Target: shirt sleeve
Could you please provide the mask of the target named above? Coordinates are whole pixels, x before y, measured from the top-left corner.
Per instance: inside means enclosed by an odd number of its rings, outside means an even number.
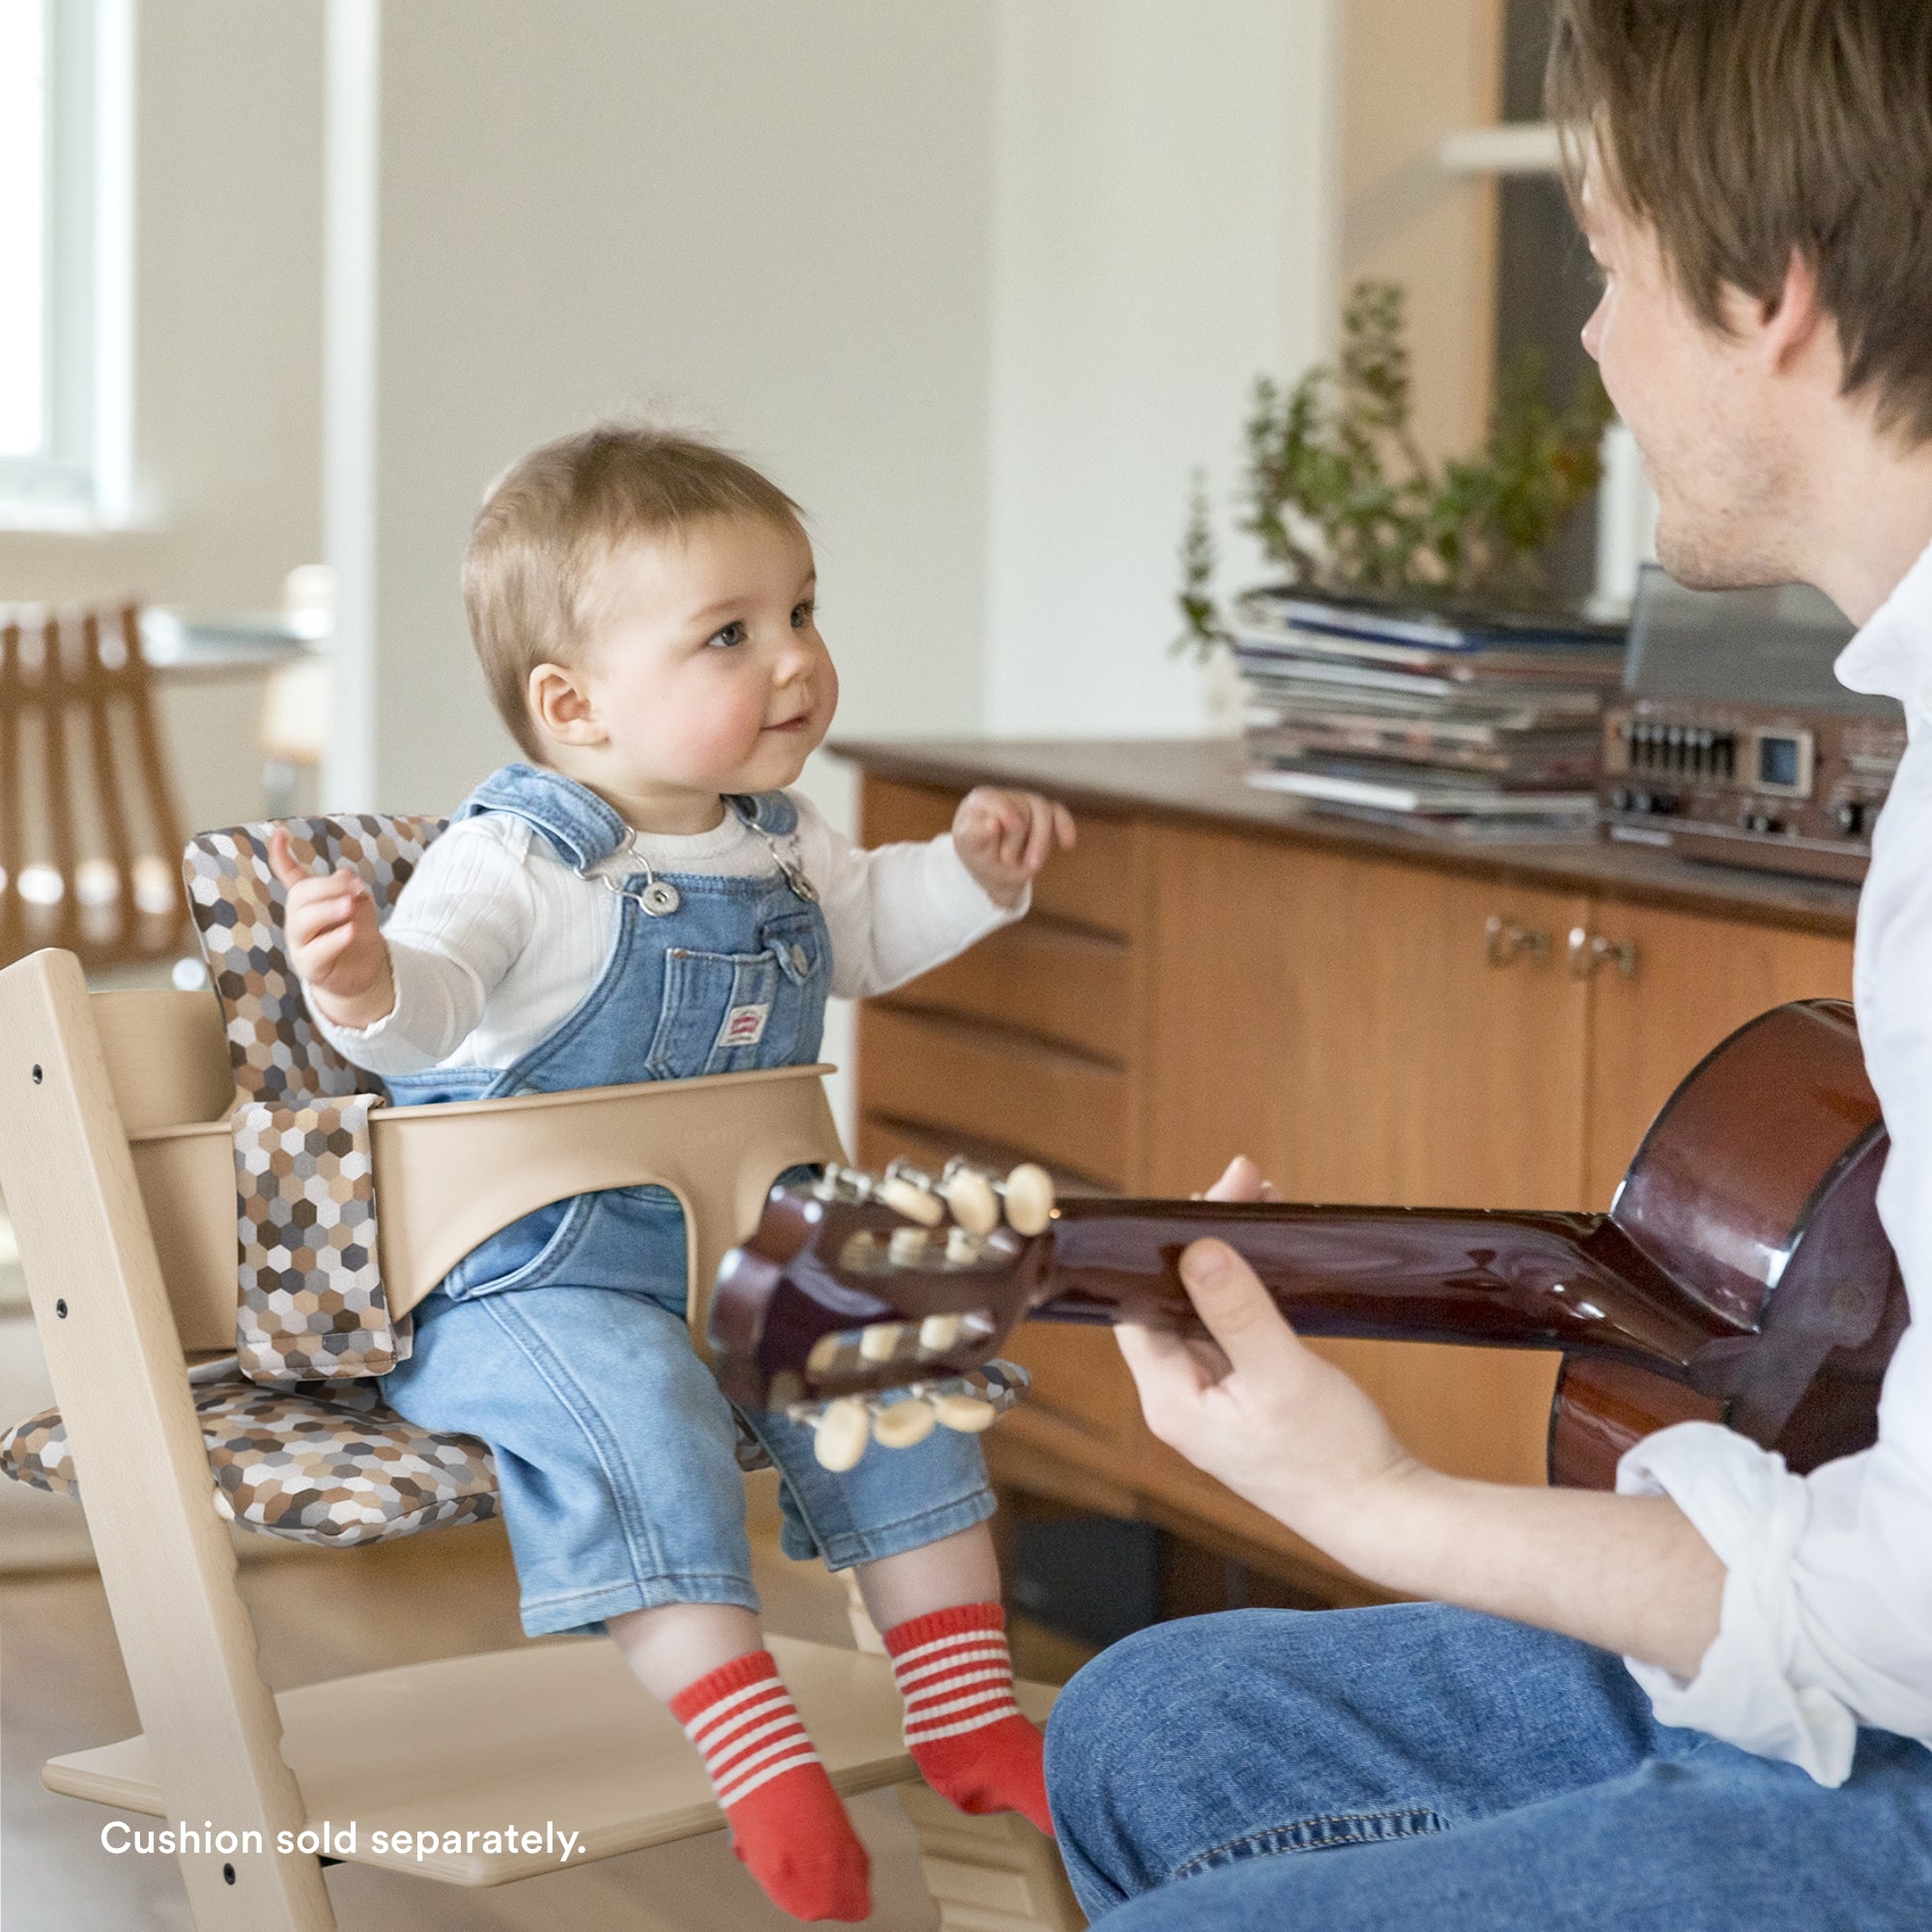
[[[322,1017],[304,985],[310,1015],[324,1037],[354,1065],[383,1076],[421,1071],[449,1058],[478,1024],[489,996],[528,943],[535,924],[535,903],[518,833],[486,814],[455,825],[431,844],[383,928],[389,947],[397,1000],[388,1014],[366,1029],[342,1028]]]
[[[830,932],[833,953],[833,994],[855,999],[887,991],[947,961],[990,932],[1024,916],[1031,902],[1030,888],[1015,908],[1001,907],[979,885],[958,856],[950,833],[923,843],[906,842],[868,849],[858,846],[829,825],[809,800],[791,793],[799,813],[798,841],[801,864],[817,891]]]
[[[1719,1631],[1690,1682],[1634,1661],[1629,1664],[1663,1722],[1699,1728],[1747,1749],[1800,1765],[1823,1785],[1837,1785],[1849,1775],[1860,1724],[1932,1744],[1932,1007],[1921,990],[1932,982],[1932,868],[1915,854],[1932,850],[1932,774],[1909,753],[1881,827],[1881,843],[1915,848],[1907,865],[1874,865],[1860,921],[1860,1028],[1891,1141],[1877,1197],[1914,1314],[1886,1373],[1875,1446],[1798,1477],[1776,1456],[1714,1424],[1680,1424],[1635,1445],[1621,1463],[1619,1491],[1670,1494],[1726,1566]]]

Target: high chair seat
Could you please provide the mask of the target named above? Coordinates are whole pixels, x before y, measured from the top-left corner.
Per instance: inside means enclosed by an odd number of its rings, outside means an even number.
[[[216,1509],[246,1527],[285,1539],[334,1548],[388,1540],[428,1528],[482,1520],[497,1513],[495,1468],[489,1448],[471,1437],[421,1430],[385,1406],[373,1382],[329,1384],[326,1389],[262,1387],[238,1376],[196,1388],[194,1405],[213,1475]],[[17,1424],[0,1439],[0,1473],[50,1492],[79,1496],[67,1432],[57,1407]]]
[[[334,1680],[278,1694],[282,1752],[298,1779],[311,1826],[355,1827],[353,1846],[340,1834],[323,1854],[469,1887],[487,1887],[698,1834],[724,1825],[700,1760],[668,1712],[645,1692],[609,1638],[572,1637]],[[901,1708],[888,1658],[775,1636],[768,1642],[837,1789],[845,1796],[918,1779],[900,1734]],[[167,1816],[151,1744],[142,1736],[49,1759],[41,1776],[52,1791],[156,1817]],[[1016,1854],[1032,1830],[1013,1821],[1016,1853],[1010,1876],[980,1864],[971,1875],[982,1924],[1011,1926],[1050,1900]],[[1014,1691],[1027,1715],[1042,1722],[1055,1695],[1047,1687],[1019,1683]],[[579,1834],[570,1855],[543,1824]],[[502,1842],[510,1820],[520,1826],[514,1845]]]

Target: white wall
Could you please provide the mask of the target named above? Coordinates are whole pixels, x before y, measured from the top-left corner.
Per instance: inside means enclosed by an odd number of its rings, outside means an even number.
[[[144,0],[135,8],[136,109],[134,449],[135,528],[87,533],[0,531],[0,600],[39,601],[128,594],[219,610],[273,607],[287,570],[316,557],[320,548],[319,408],[322,0]],[[261,810],[252,687],[227,685],[170,694],[164,701],[185,812],[194,824],[225,823]]]
[[[344,445],[369,443],[352,517],[368,548],[366,627],[371,741],[352,789],[384,806],[447,803],[508,750],[472,669],[456,592],[458,557],[480,489],[505,461],[539,440],[611,411],[664,411],[713,429],[768,468],[813,511],[828,633],[841,663],[843,733],[1130,732],[1199,728],[1202,675],[1171,655],[1175,558],[1191,467],[1205,463],[1231,483],[1249,384],[1257,369],[1295,370],[1326,346],[1334,275],[1329,0],[953,0],[910,9],[886,0],[724,0],[698,10],[666,0],[570,0],[538,11],[510,0],[335,0],[344,17],[370,16],[372,119],[349,139],[374,141],[367,329],[373,366],[339,397]]]
[[[1292,375],[1327,351],[1334,306],[1333,37],[1325,0],[999,0],[987,665],[984,720],[993,732],[1032,736],[1164,734],[1202,728],[1206,684],[1198,668],[1168,650],[1179,626],[1173,602],[1191,469],[1206,465],[1222,505],[1236,477],[1250,384],[1261,369]],[[1224,582],[1240,582],[1252,554],[1236,543],[1225,549]]]
[[[842,667],[844,732],[937,731],[978,721],[982,666],[992,17],[973,0],[908,8],[888,0],[785,5],[731,0],[698,9],[662,0],[573,0],[536,10],[517,0],[413,0],[382,11],[372,460],[374,739],[373,802],[387,807],[448,805],[505,753],[508,742],[482,696],[456,591],[460,553],[481,489],[505,463],[537,441],[612,411],[662,411],[711,429],[759,463],[808,507],[820,555],[824,627]]]

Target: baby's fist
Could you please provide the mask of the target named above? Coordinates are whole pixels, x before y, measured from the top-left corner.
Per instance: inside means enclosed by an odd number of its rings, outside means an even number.
[[[1029,884],[1057,845],[1070,850],[1075,843],[1075,823],[1065,808],[1035,793],[978,786],[962,800],[955,814],[952,833],[956,852],[979,884],[995,902],[1009,909],[1018,905]]]
[[[373,897],[364,880],[345,868],[321,876],[309,874],[295,855],[286,832],[278,826],[270,835],[270,864],[286,890],[284,923],[291,965],[309,990],[320,1012],[334,1024],[360,1030],[385,1016],[393,1005],[394,992],[387,946],[380,931]]]

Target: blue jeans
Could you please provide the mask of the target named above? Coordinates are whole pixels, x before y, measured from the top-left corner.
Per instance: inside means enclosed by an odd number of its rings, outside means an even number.
[[[682,1283],[670,1307],[646,1293],[555,1283],[453,1299],[440,1287],[417,1308],[413,1354],[382,1383],[390,1406],[422,1428],[481,1436],[494,1450],[502,1507],[518,1574],[522,1623],[527,1635],[598,1629],[608,1617],[678,1601],[734,1605],[756,1612],[733,1410],[693,1348],[684,1322]],[[985,1520],[995,1508],[977,1438],[938,1429],[911,1450],[869,1449],[855,1469],[835,1475],[816,1463],[810,1431],[774,1412],[743,1417],[782,1475],[783,1550],[797,1559],[819,1554],[835,1570],[917,1548]]]
[[[1077,1675],[1053,1709],[1045,1770],[1061,1849],[1083,1907],[1114,1932],[1885,1932],[1932,1926],[1932,1751],[1891,1734],[1862,1731],[1851,1780],[1830,1791],[1794,1767],[1752,1756],[1699,1732],[1661,1726],[1618,1658],[1569,1639],[1438,1605],[1316,1613],[1246,1611],[1158,1626],[1114,1647]]]

